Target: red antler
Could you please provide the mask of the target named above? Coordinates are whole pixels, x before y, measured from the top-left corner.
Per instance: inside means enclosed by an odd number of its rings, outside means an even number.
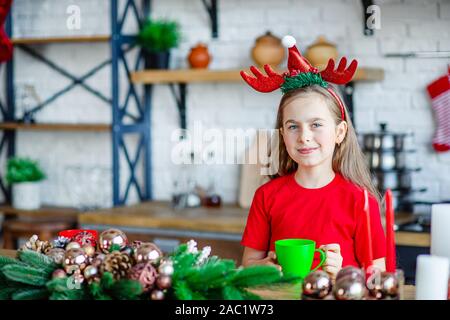
[[[281,87],[284,81],[283,76],[276,73],[270,66],[266,64],[264,68],[268,76],[264,76],[256,67],[252,66],[250,68],[251,71],[256,77],[251,76],[244,71],[241,71],[240,73],[243,79],[253,88],[258,91],[263,92],[271,92]]]
[[[344,56],[340,61],[336,71],[334,71],[335,64],[333,59],[330,59],[326,68],[322,71],[320,73],[323,79],[330,82],[341,85],[346,83],[350,81],[355,73],[357,68],[357,61],[355,60],[352,61],[347,69],[346,68],[347,60]]]

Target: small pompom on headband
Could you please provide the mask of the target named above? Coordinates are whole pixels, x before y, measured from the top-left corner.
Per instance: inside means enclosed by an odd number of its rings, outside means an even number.
[[[278,74],[268,65],[263,65],[267,76],[263,75],[256,67],[251,66],[250,69],[254,76],[249,75],[244,71],[239,72],[243,79],[255,90],[261,92],[268,93],[280,88],[283,94],[295,89],[316,84],[326,88],[336,100],[340,108],[342,121],[345,119],[344,105],[339,97],[328,85],[329,82],[339,85],[345,84],[351,81],[357,69],[357,61],[354,59],[346,69],[347,60],[344,56],[340,61],[336,71],[334,59],[329,60],[326,68],[320,72],[308,62],[306,58],[302,56],[296,46],[296,41],[294,37],[287,35],[282,40],[283,45],[288,48],[288,71],[282,74]]]

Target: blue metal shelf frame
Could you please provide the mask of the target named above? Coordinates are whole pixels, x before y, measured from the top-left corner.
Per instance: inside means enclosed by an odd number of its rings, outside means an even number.
[[[144,23],[150,12],[150,0],[141,0],[142,10],[138,10],[135,0],[127,0],[123,12],[119,13],[119,0],[111,0],[111,44],[112,86],[112,104],[113,118],[112,135],[113,153],[112,157],[113,169],[113,202],[115,206],[125,204],[128,198],[130,189],[134,184],[140,200],[152,200],[151,153],[151,87],[144,85],[144,97],[143,101],[139,98],[135,85],[130,81],[131,71],[126,58],[127,51],[132,49],[135,45],[136,36],[132,36],[123,34],[123,28],[125,20],[130,12],[140,26]],[[124,104],[120,103],[120,95],[119,68],[122,64],[129,81]],[[120,190],[121,183],[120,178],[120,158],[121,152],[124,156],[130,172],[124,192]],[[135,155],[131,159],[125,140],[126,135],[138,135],[139,142]],[[132,118],[133,124],[124,124],[124,117],[129,114],[127,109],[133,99],[136,104],[139,114],[138,118]],[[143,153],[144,180],[141,185],[136,178],[136,166]],[[142,52],[139,52],[133,70],[138,70],[142,60]]]
[[[14,74],[14,66],[12,59],[6,63],[6,104],[1,106],[1,110],[3,118],[7,121],[13,121],[15,117],[15,103],[13,82]],[[3,131],[2,138],[0,141],[0,157],[6,153],[6,159],[15,155],[15,149],[16,133],[14,130],[8,131]],[[0,178],[0,190],[3,194],[7,202],[11,202],[11,187],[6,185],[5,181],[3,181],[3,174]],[[10,12],[7,18],[5,26],[5,30],[9,37],[12,35],[12,13]]]

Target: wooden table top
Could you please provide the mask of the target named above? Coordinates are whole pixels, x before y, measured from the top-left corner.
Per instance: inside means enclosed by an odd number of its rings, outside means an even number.
[[[299,300],[300,296],[301,284],[291,285],[293,284],[288,284],[282,285],[275,286],[270,289],[253,289],[249,291],[259,295],[264,299],[281,300]],[[403,288],[403,294],[401,300],[415,300],[415,286],[411,285],[405,285]]]
[[[241,208],[235,205],[225,205],[219,208],[204,208],[206,207],[177,210],[173,209],[168,202],[156,201],[144,202],[131,206],[114,208],[82,213],[78,216],[78,221],[80,225],[113,225],[119,227],[155,228],[174,229],[209,232],[228,233],[242,234],[244,230],[248,213],[248,209]],[[403,232],[396,232],[396,242],[398,245],[430,247],[430,233]],[[397,222],[403,223],[413,219],[412,214],[406,213],[397,213],[395,217]]]

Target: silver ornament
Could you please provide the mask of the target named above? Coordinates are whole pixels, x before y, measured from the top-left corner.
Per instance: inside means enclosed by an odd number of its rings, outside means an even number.
[[[360,300],[364,298],[366,290],[365,283],[358,280],[349,275],[340,278],[339,281],[336,281],[333,292],[336,299],[339,300]]]
[[[371,296],[377,299],[394,299],[398,298],[399,294],[399,283],[397,278],[394,273],[384,272],[373,275],[367,283],[367,287]]]
[[[350,277],[359,281],[364,282],[365,280],[365,275],[362,269],[357,268],[353,266],[346,266],[339,271],[336,276],[336,282],[340,280],[339,279],[346,276],[350,276]]]
[[[322,299],[328,295],[331,291],[332,285],[331,280],[329,276],[326,272],[322,271],[316,271],[311,273],[303,280],[302,287],[302,297],[307,298]]]

